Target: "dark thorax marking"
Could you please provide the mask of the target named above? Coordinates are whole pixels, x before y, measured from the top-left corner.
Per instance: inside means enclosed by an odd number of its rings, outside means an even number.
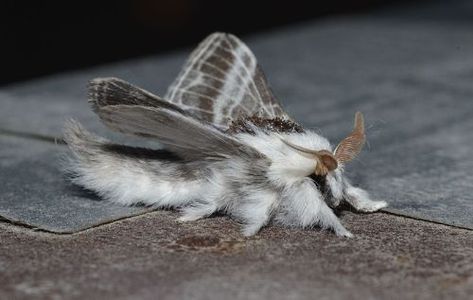
[[[232,121],[229,126],[226,132],[230,134],[246,133],[250,134],[255,135],[254,127],[256,127],[265,131],[269,132],[290,133],[304,133],[302,126],[291,120],[285,119],[279,117],[271,118],[264,118],[257,115],[252,115],[254,116],[239,118]]]
[[[316,185],[319,190],[324,196],[329,192],[329,188],[327,184],[326,177],[326,176],[312,174],[310,177]]]
[[[331,202],[326,200],[334,196],[332,196],[332,194],[331,190],[328,184],[327,183],[326,175],[322,176],[323,175],[319,175],[311,174],[313,175],[309,176],[313,181],[323,196],[324,199],[326,203],[330,206],[331,206]]]

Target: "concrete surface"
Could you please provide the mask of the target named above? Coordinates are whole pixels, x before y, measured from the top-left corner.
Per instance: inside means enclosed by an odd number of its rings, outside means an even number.
[[[338,238],[330,233],[313,230],[300,230],[275,227],[265,228],[260,234],[248,239],[242,238],[235,223],[222,216],[193,223],[180,224],[175,221],[176,213],[159,211],[120,221],[71,235],[57,235],[37,232],[7,224],[0,224],[0,299],[233,299],[470,299],[473,292],[473,231],[380,213],[367,215],[345,213],[341,220],[356,236],[352,239]]]
[[[152,210],[146,207],[125,207],[102,201],[98,197],[75,186],[67,181],[61,171],[61,162],[66,146],[46,142],[10,136],[1,136],[0,141],[0,180],[2,184],[0,190],[0,216],[12,222],[19,223],[49,231],[63,233],[74,232],[102,224],[114,220],[143,213]]]

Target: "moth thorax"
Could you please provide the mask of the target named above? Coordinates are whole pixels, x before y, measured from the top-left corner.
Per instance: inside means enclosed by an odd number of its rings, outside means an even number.
[[[254,128],[256,127],[264,131],[284,133],[304,133],[302,126],[291,120],[285,119],[279,117],[273,118],[265,118],[255,115],[249,117],[239,118],[231,122],[226,132],[230,134],[246,133],[254,135],[255,133]]]

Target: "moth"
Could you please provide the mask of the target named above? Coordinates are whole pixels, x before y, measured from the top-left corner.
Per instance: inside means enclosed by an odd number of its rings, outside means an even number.
[[[305,129],[286,113],[272,92],[254,55],[247,46],[234,35],[215,32],[201,42],[191,54],[177,78],[162,98],[117,78],[100,78],[92,80],[89,85],[89,101],[93,110],[107,127],[117,132],[158,140],[165,148],[156,150],[119,145],[88,132],[77,121],[70,121],[66,124],[64,137],[71,151],[68,167],[74,183],[93,191],[106,200],[125,205],[143,204],[157,207],[178,209],[181,213],[180,221],[193,221],[221,212],[242,223],[242,233],[246,236],[254,235],[263,227],[270,223],[307,228],[316,227],[331,230],[339,236],[352,237],[351,233],[344,227],[332,209],[346,202],[359,212],[374,212],[388,205],[385,201],[372,201],[367,192],[351,185],[344,175],[344,166],[360,152],[365,141],[364,120],[361,113],[356,113],[353,131],[333,149],[327,139],[313,131]]]

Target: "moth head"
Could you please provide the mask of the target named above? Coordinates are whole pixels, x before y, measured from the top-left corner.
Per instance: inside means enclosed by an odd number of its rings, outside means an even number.
[[[364,119],[361,112],[357,112],[355,115],[355,119],[354,128],[352,132],[338,144],[333,153],[326,150],[313,150],[292,143],[282,139],[283,142],[290,147],[300,152],[313,156],[317,163],[313,174],[323,176],[337,168],[339,164],[343,164],[350,161],[356,157],[361,151],[365,142]]]

